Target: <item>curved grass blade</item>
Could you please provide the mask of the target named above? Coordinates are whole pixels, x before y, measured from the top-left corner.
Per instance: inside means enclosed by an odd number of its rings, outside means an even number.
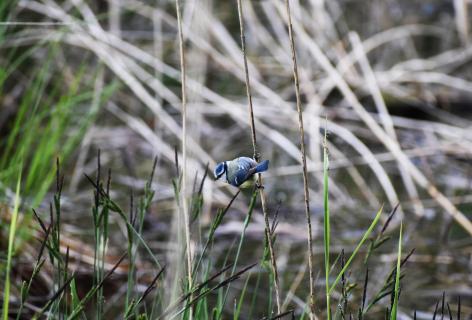
[[[377,224],[379,220],[383,210],[382,206],[377,213],[373,221],[367,230],[364,234],[361,240],[356,247],[343,268],[331,286],[329,290],[329,294],[333,291],[335,287],[339,282],[341,280],[342,276],[346,271],[350,265],[357,254],[361,246],[362,246],[369,236],[374,228]]]
[[[400,232],[398,246],[398,254],[397,261],[396,274],[395,283],[394,296],[394,300],[392,308],[390,320],[396,320],[397,318],[397,312],[399,296],[400,282],[400,270],[401,264],[402,242],[402,235],[403,223],[401,223],[400,226]]]

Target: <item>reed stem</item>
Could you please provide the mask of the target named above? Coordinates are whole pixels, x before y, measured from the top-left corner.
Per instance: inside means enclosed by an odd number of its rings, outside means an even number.
[[[257,162],[259,159],[259,155],[257,149],[257,143],[253,110],[252,98],[247,59],[245,41],[244,21],[241,0],[237,0],[238,12],[240,26],[241,46],[243,55],[245,75],[246,89],[248,100],[249,118],[253,148],[253,157]],[[277,314],[281,314],[281,303],[279,285],[279,280],[275,254],[273,246],[269,220],[267,209],[266,200],[261,174],[258,174],[257,180],[260,187],[259,190],[265,223],[265,228],[271,261],[272,270],[274,278],[274,285],[277,307]]]
[[[185,228],[184,226],[186,246],[187,266],[188,288],[191,293],[193,285],[192,270],[192,256],[190,238],[190,222],[187,199],[187,110],[186,77],[185,52],[184,47],[184,41],[182,28],[181,7],[180,0],[176,0],[176,7],[178,26],[179,48],[180,55],[181,77],[182,112],[182,151],[183,157],[182,172],[181,195],[183,213]],[[192,319],[192,311],[190,307],[189,319]],[[193,300],[191,296],[189,300]]]
[[[295,42],[293,32],[289,0],[285,0],[288,28],[290,43],[292,61],[294,85],[295,87],[296,101],[300,138],[300,146],[302,166],[303,173],[304,193],[305,210],[307,225],[307,238],[309,254],[308,257],[310,286],[310,319],[313,320],[315,317],[315,298],[314,285],[315,283],[313,265],[313,255],[312,232],[311,216],[310,213],[308,178],[306,158],[305,141],[303,118],[303,114],[301,105],[300,90],[297,60],[295,48]]]

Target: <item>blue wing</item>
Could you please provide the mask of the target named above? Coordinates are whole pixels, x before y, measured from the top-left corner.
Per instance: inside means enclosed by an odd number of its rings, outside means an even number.
[[[251,176],[255,173],[255,169],[257,166],[257,162],[251,158],[245,157],[240,157],[228,162],[227,182],[235,186],[239,186],[247,180]]]
[[[226,178],[228,183],[234,186],[238,187],[250,178],[256,173],[264,172],[268,169],[269,161],[267,160],[257,163],[254,159],[247,157],[240,157],[230,161],[226,161],[227,167]]]

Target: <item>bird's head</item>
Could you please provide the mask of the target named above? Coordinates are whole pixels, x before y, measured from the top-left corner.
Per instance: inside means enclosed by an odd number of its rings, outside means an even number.
[[[217,180],[223,176],[227,170],[227,166],[226,162],[220,162],[220,164],[219,162],[215,168],[214,173],[214,175],[216,180]]]

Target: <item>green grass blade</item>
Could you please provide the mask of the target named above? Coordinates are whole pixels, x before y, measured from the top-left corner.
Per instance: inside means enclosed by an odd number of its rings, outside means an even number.
[[[360,248],[364,243],[367,239],[377,224],[380,218],[381,214],[383,210],[383,206],[382,208],[380,208],[375,217],[373,221],[367,230],[364,234],[361,240],[358,244],[341,271],[338,275],[336,279],[329,289],[329,293],[331,293],[334,289],[341,279],[342,276],[346,271],[357,254]]]
[[[244,300],[246,293],[248,289],[248,285],[251,279],[251,274],[249,274],[247,278],[241,293],[239,299],[238,303],[236,305],[233,317],[233,320],[238,320],[240,316],[241,312],[241,308],[244,304]]]
[[[394,300],[392,308],[390,320],[396,320],[397,318],[397,310],[399,297],[400,279],[400,275],[402,247],[402,241],[403,223],[401,223],[400,226],[400,230],[398,246],[398,253],[396,271],[395,285],[394,294]]]
[[[248,213],[246,216],[240,238],[235,258],[231,272],[231,276],[233,276],[236,271],[237,264],[239,259],[243,243],[244,243],[246,232],[247,229],[251,220],[252,215],[254,207],[256,202],[257,194],[258,193],[254,192],[251,198],[251,200],[249,206]],[[222,307],[219,313],[219,319],[223,317],[222,316],[223,309],[226,303],[230,288],[230,284],[227,285],[223,300]]]
[[[20,198],[21,172],[21,165],[20,168],[17,181],[15,199],[14,204],[14,208],[11,220],[9,232],[9,237],[7,257],[6,277],[5,282],[4,290],[2,320],[8,320],[9,318],[8,314],[9,310],[10,290],[11,282],[10,275],[12,259],[14,248],[14,242],[16,231],[19,210]]]

